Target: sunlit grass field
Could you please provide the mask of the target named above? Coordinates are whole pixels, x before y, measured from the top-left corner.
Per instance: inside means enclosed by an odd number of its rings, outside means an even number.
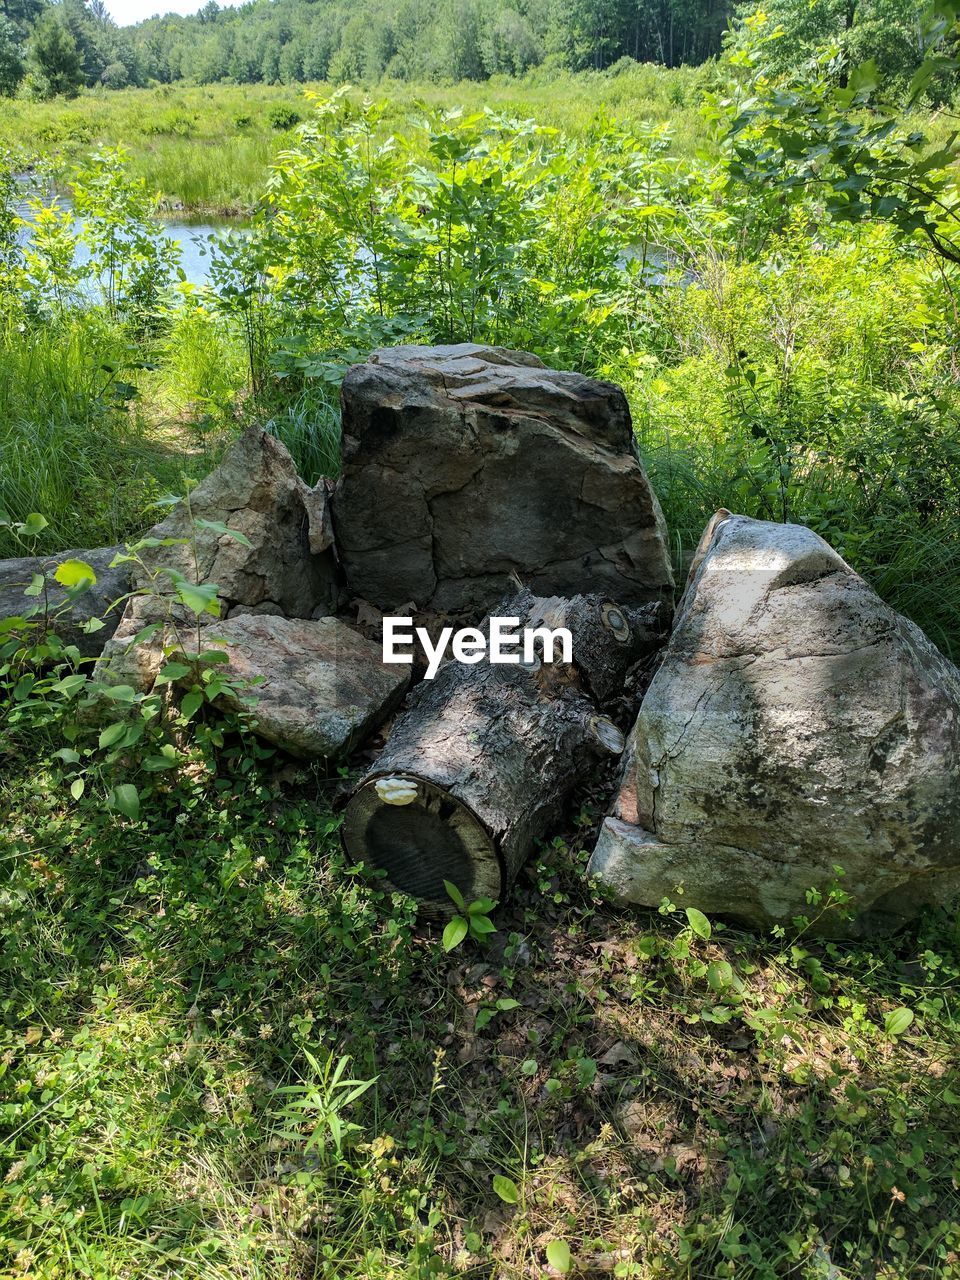
[[[131,172],[162,194],[167,209],[226,215],[248,213],[260,198],[270,162],[289,131],[270,122],[273,109],[283,106],[305,120],[313,107],[306,94],[325,96],[334,91],[328,84],[298,86],[230,85],[87,91],[73,99],[56,99],[50,102],[6,101],[0,117],[0,150],[12,151],[27,165],[42,158],[52,162],[61,180],[73,162],[100,146],[124,145],[132,154]],[[606,114],[632,126],[647,122],[668,126],[676,150],[688,154],[709,143],[697,106],[700,87],[709,81],[710,68],[680,69],[640,66],[618,75],[599,73],[566,74],[553,78],[540,74],[513,81],[502,76],[483,84],[468,82],[443,86],[393,82],[352,90],[357,97],[366,92],[391,104],[382,126],[388,131],[418,103],[473,112],[486,109],[547,124],[580,136]]]

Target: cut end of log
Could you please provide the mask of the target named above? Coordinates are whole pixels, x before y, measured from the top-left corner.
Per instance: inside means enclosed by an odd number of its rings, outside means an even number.
[[[501,863],[492,839],[477,817],[461,802],[430,781],[410,773],[395,773],[367,779],[349,802],[344,818],[343,845],[350,859],[385,873],[389,886],[419,900],[424,915],[448,916],[456,910],[443,884],[446,879],[457,887],[467,902],[483,897],[499,900],[502,890]]]

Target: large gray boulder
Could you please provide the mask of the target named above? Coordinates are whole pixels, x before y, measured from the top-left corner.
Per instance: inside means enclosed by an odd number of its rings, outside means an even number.
[[[840,884],[858,918],[853,924],[832,908],[818,918],[815,930],[825,934],[887,930],[960,891],[960,673],[915,626],[886,606],[828,544],[807,528],[761,522],[721,512],[711,523],[700,546],[664,660],[651,683],[632,735],[621,792],[603,827],[589,867],[620,901],[656,906],[665,895],[707,912],[729,913],[754,927],[820,914],[824,905],[807,902],[808,889],[827,890],[841,866]]]
[[[409,681],[408,667],[382,664],[381,648],[338,619],[329,616],[318,620],[287,619],[269,615],[245,614],[211,624],[202,635],[204,649],[223,647],[228,661],[217,668],[237,690],[222,694],[218,702],[226,708],[236,710],[250,697],[257,734],[294,755],[305,757],[340,757],[382,723],[401,700]],[[197,652],[195,643],[183,646],[188,656]]]
[[[0,620],[23,616],[26,612],[36,609],[29,621],[56,633],[65,644],[75,645],[83,657],[97,657],[116,630],[123,610],[109,608],[131,589],[129,565],[110,566],[121,547],[104,548],[68,550],[45,557],[25,557],[0,560]],[[81,560],[93,569],[97,581],[68,601],[68,591],[53,578],[57,569],[66,560]],[[37,574],[43,575],[47,583],[46,590],[37,597],[28,597],[23,594]],[[83,628],[93,619],[102,620],[103,626],[87,633]]]
[[[629,410],[623,392],[612,384],[546,368],[535,355],[469,344],[443,347],[399,347],[380,350],[348,372],[343,384],[343,473],[332,503],[338,551],[352,593],[387,612],[411,601],[421,610],[445,613],[486,613],[518,582],[542,596],[601,593],[626,606],[661,600],[672,605],[673,582],[663,517],[636,452]]]

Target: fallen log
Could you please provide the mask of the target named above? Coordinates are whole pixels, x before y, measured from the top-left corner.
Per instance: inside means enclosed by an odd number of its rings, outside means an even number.
[[[443,881],[454,883],[468,902],[482,896],[501,900],[539,837],[560,817],[566,798],[602,756],[621,753],[625,741],[616,724],[601,712],[602,703],[622,690],[628,667],[662,641],[657,624],[658,604],[631,611],[598,597],[542,598],[523,592],[498,610],[501,616],[520,618],[521,627],[568,628],[572,661],[544,661],[542,641],[531,663],[513,665],[444,663],[434,680],[421,682],[411,694],[408,710],[394,723],[381,756],[359,784],[347,806],[341,837],[349,857],[385,872],[388,885],[418,898],[426,915],[444,916],[454,910]]]

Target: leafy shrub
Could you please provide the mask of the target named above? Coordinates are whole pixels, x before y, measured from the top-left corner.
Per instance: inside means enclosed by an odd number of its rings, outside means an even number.
[[[284,103],[277,103],[270,107],[267,114],[270,125],[275,129],[283,131],[291,129],[300,123],[302,117],[294,107]]]

